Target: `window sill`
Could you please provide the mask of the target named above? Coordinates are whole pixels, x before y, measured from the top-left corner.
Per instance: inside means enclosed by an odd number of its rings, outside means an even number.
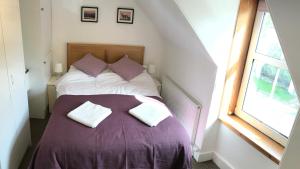
[[[238,117],[234,115],[224,115],[220,117],[221,122],[222,122],[228,127],[250,144],[259,151],[277,164],[279,164],[282,158],[284,150],[284,147],[270,138],[253,127],[249,124],[242,120]]]

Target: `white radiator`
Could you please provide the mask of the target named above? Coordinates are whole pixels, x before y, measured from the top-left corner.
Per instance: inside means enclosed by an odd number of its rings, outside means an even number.
[[[194,145],[195,143],[197,131],[201,110],[201,106],[199,102],[186,92],[177,84],[171,79],[167,76],[165,76],[162,80],[162,96],[166,104],[175,115],[176,117],[186,130],[191,140],[191,144]]]

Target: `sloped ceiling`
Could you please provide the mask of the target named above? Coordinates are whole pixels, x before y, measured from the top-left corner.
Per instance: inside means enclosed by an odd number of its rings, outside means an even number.
[[[138,0],[135,2],[139,5],[152,21],[157,28],[160,33],[164,38],[167,41],[183,48],[192,50],[199,49],[199,51],[203,51],[202,57],[203,57],[207,60],[207,64],[215,65],[213,61],[210,57],[204,46],[201,42],[197,35],[180,10],[174,0]]]
[[[240,0],[226,0],[226,2],[223,0],[173,0],[175,2],[182,12],[199,38],[201,39],[202,43],[207,50],[210,56],[217,65],[219,69],[224,66],[226,67],[226,63],[228,59],[236,21],[236,17],[239,6]]]

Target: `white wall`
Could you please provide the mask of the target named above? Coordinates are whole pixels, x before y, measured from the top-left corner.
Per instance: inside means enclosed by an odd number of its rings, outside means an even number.
[[[208,120],[206,126],[205,135],[203,145],[201,148],[201,152],[210,152],[214,150],[216,137],[218,126],[217,121],[219,112],[219,108],[222,96],[223,88],[224,84],[227,65],[228,60],[230,52],[231,44],[235,27],[236,19],[239,6],[239,0],[232,0],[224,2],[223,0],[213,0],[209,1],[199,0],[191,0],[187,1],[183,0],[174,0],[199,38],[202,42],[203,46],[207,49],[209,55],[217,66],[217,71],[215,84],[209,84],[214,86],[214,88],[212,100],[210,100],[211,104],[209,108]]]
[[[215,68],[213,64],[201,57],[203,49],[199,48],[191,50],[188,50],[179,46],[178,46],[171,43],[166,45],[166,55],[164,63],[164,74],[168,75],[175,81],[188,93],[200,102],[202,106],[202,108],[196,141],[196,144],[199,148],[202,144],[202,141],[209,108],[213,89],[213,86],[215,78]]]
[[[30,143],[30,137],[28,107],[27,96],[25,84],[25,71],[22,38],[19,2],[18,0],[1,0],[0,3],[0,74],[1,81],[0,100],[0,144],[1,148],[0,155],[1,167],[4,169],[17,169]]]
[[[145,64],[151,63],[156,65],[159,71],[162,56],[163,58],[163,45],[164,45],[160,36],[151,22],[144,14],[142,10],[136,5],[135,1],[129,0],[124,0],[120,1],[116,0],[107,0],[103,1],[87,0],[86,1],[80,0],[52,0],[53,18],[53,39],[52,43],[53,51],[53,63],[59,62],[66,63],[66,42],[98,43],[119,44],[143,45],[146,47],[145,54]],[[80,21],[80,16],[81,6],[89,6],[87,5],[99,7],[99,23],[85,23]],[[126,7],[135,9],[134,24],[120,24],[116,23],[117,11],[117,7]]]
[[[300,98],[300,73],[299,69],[300,61],[299,55],[300,33],[300,24],[299,20],[300,12],[300,1],[290,0],[285,1],[275,0],[267,0],[267,4],[269,8],[274,25],[276,29],[281,46],[284,52],[286,61],[294,83],[295,88],[298,94],[298,98]],[[296,119],[295,124],[291,133],[288,145],[284,156],[280,166],[281,169],[299,169],[300,144],[300,118],[299,113]]]
[[[22,25],[23,37],[24,51],[26,66],[29,70],[29,82],[30,88],[28,93],[29,97],[29,102],[30,116],[36,118],[43,118],[46,116],[48,100],[47,102],[47,83],[50,77],[51,39],[51,0],[20,0],[21,12]]]
[[[196,144],[201,147],[204,131],[211,100],[212,93],[214,86],[216,67],[212,60],[203,46],[201,42],[173,0],[164,0],[166,1],[154,0],[150,1],[146,0],[142,0],[137,2],[146,13],[164,37],[166,45],[165,51],[165,55],[163,63],[163,73],[171,77],[175,81],[187,92],[202,104],[202,109]]]
[[[224,159],[224,161],[231,165],[232,169],[277,169],[278,165],[276,164],[244,140],[230,129],[226,126],[222,124],[220,124],[219,133],[217,139],[217,141],[215,153]]]

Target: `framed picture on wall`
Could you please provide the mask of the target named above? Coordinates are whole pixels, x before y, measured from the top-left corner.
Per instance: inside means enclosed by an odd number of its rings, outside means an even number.
[[[132,24],[133,24],[134,20],[134,9],[130,8],[118,8],[117,11],[117,23]]]
[[[92,7],[82,6],[81,9],[81,21],[84,22],[96,22],[97,24],[98,20],[98,7]]]

